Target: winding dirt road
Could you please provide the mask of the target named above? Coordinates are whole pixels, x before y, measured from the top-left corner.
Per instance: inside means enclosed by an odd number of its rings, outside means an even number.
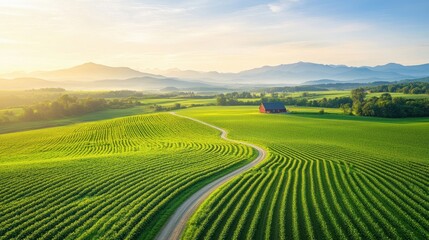
[[[212,192],[232,178],[255,166],[257,164],[264,160],[267,154],[265,150],[260,147],[250,143],[229,139],[227,136],[227,132],[221,128],[215,126],[199,120],[190,117],[184,116],[171,112],[173,115],[195,121],[220,131],[221,133],[221,138],[227,141],[245,145],[255,149],[258,151],[258,156],[253,161],[246,165],[229,173],[210,183],[205,186],[190,197],[183,203],[180,206],[170,218],[161,230],[155,239],[162,240],[176,240],[180,239],[188,221],[198,207]]]

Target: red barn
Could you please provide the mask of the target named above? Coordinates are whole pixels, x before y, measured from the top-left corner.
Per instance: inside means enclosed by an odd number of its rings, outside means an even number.
[[[279,102],[272,102],[268,103],[261,103],[259,107],[259,111],[262,113],[283,113],[287,112],[287,111],[283,103]]]

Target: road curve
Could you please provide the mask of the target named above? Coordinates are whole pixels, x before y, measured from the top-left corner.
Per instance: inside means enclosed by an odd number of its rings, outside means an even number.
[[[267,154],[265,150],[258,146],[248,143],[227,138],[227,132],[223,129],[199,120],[189,117],[177,114],[174,112],[169,112],[176,116],[192,120],[215,129],[221,132],[221,138],[230,142],[242,144],[251,147],[258,151],[258,156],[253,161],[246,165],[227,174],[208,184],[191,196],[184,202],[181,205],[169,219],[158,234],[155,239],[160,240],[176,240],[180,239],[188,221],[198,207],[212,192],[232,178],[255,166],[257,164],[264,160]]]

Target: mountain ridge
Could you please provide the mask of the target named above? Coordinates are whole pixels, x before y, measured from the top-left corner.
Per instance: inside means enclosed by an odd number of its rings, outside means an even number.
[[[35,78],[39,78],[52,81],[81,81],[79,82],[93,81],[109,79],[126,79],[136,77],[163,77],[163,76],[147,73],[141,72],[128,67],[113,67],[105,65],[93,63],[94,62],[88,62],[68,68],[67,68],[50,71],[39,71],[26,74],[22,77],[22,73],[17,73],[9,74],[10,77],[15,78],[30,77]]]
[[[225,73],[213,71],[207,72],[202,72],[191,70],[170,69],[166,71],[158,70],[153,73],[142,72],[128,67],[113,67],[90,62],[72,67],[50,71],[42,71],[25,74],[17,72],[18,76],[11,80],[0,80],[0,89],[50,87],[62,87],[76,89],[104,89],[108,88],[117,89],[161,89],[166,87],[185,88],[199,87],[249,86],[272,85],[294,85],[302,84],[307,85],[312,83],[335,82],[365,83],[379,81],[395,81],[427,77],[429,76],[429,64],[412,65],[407,66],[396,63],[390,63],[383,65],[358,67],[342,65],[301,62],[271,66],[267,65],[234,73]],[[5,78],[5,74],[0,76]]]
[[[377,80],[394,81],[410,78],[416,78],[429,76],[429,64],[411,65],[407,66],[395,63],[389,63],[384,65],[370,66],[363,66],[357,67],[353,66],[329,64],[323,64],[308,62],[295,62],[297,63],[273,65],[273,66],[267,65],[234,73],[206,72],[202,72],[191,70],[182,70],[174,69],[174,72],[158,70],[156,73],[171,77],[183,77],[190,80],[195,79],[212,79],[215,75],[218,80],[225,82],[237,81],[240,83],[247,83],[252,84],[261,82],[266,83],[277,84],[281,83],[288,84],[301,84],[308,81],[313,81],[316,79],[334,79],[338,81],[379,81]],[[186,71],[187,75],[181,75]]]

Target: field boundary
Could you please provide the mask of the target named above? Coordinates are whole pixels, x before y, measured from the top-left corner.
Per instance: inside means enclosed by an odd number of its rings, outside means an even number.
[[[201,204],[208,196],[222,185],[234,177],[244,172],[253,167],[265,159],[267,152],[262,148],[253,144],[241,141],[230,139],[226,136],[228,135],[227,131],[219,127],[213,125],[191,117],[180,115],[174,112],[169,113],[173,115],[179,117],[188,119],[213,128],[221,132],[220,137],[225,140],[234,143],[242,144],[250,147],[254,149],[258,152],[258,156],[250,163],[225,175],[206,185],[187,199],[186,201],[182,203],[179,207],[169,219],[158,234],[155,239],[162,240],[176,240],[180,239],[186,226],[187,222]]]

